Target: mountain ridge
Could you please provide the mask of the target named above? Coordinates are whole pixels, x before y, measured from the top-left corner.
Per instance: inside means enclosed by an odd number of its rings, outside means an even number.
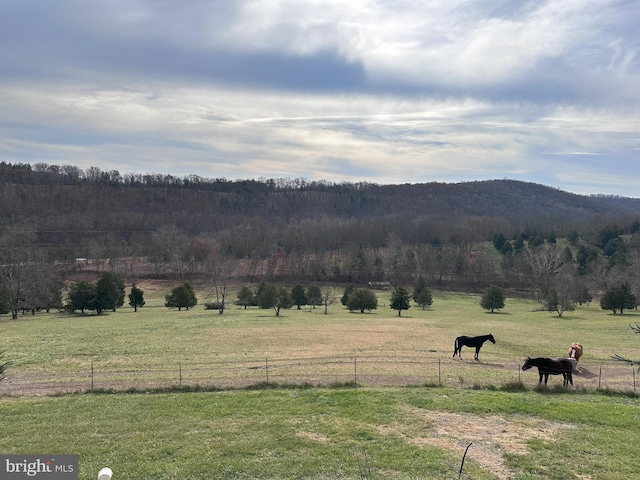
[[[243,216],[259,215],[286,221],[316,217],[320,215],[354,218],[390,215],[500,217],[551,215],[583,220],[603,216],[617,217],[640,214],[640,198],[600,195],[583,196],[540,184],[510,179],[481,180],[456,183],[429,182],[411,184],[333,183],[300,179],[248,180],[205,179],[192,175],[184,177],[156,174],[141,175],[133,174],[121,175],[117,172],[103,172],[94,167],[87,172],[77,169],[65,174],[63,169],[50,166],[34,171],[29,167],[0,164],[1,223],[46,215],[75,215],[80,206],[91,212],[126,212],[140,210],[144,214],[198,213],[202,215]]]

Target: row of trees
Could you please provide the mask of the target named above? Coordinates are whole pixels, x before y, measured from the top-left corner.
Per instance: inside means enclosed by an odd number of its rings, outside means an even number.
[[[330,288],[322,293],[318,287],[313,286],[306,290],[300,285],[296,285],[290,292],[284,287],[262,282],[255,293],[245,285],[238,291],[237,304],[243,306],[257,306],[261,308],[274,308],[277,316],[284,309],[296,306],[299,310],[303,304],[313,306],[324,304],[326,309],[332,296]],[[405,287],[397,286],[391,292],[389,306],[401,316],[402,311],[411,308],[411,300],[424,309],[433,303],[432,294],[423,277],[419,277],[414,285],[412,294]],[[623,283],[611,287],[601,296],[600,305],[603,310],[611,310],[615,315],[618,311],[622,314],[625,309],[637,308],[638,300],[627,285]],[[343,292],[340,302],[351,311],[363,312],[378,309],[378,300],[376,293],[371,288],[357,288],[350,284]],[[578,299],[560,296],[553,288],[544,299],[543,304],[547,310],[557,312],[560,318],[565,311],[574,311]],[[496,286],[488,286],[479,301],[482,308],[492,313],[505,307],[506,296],[501,288]],[[589,296],[587,302],[592,301],[589,292],[581,294]]]
[[[492,243],[460,246],[442,245],[417,245],[411,248],[394,235],[388,236],[386,246],[376,249],[374,265],[376,279],[390,278],[393,285],[409,285],[415,277],[425,285],[450,288],[454,278],[471,276],[471,289],[480,291],[490,285],[531,292],[552,311],[557,311],[559,315],[579,304],[591,301],[592,293],[605,295],[604,308],[617,312],[636,307],[640,292],[640,234],[613,227],[600,230],[596,244],[589,246],[575,236],[560,240],[552,236],[508,239],[503,235],[496,235]],[[192,259],[201,263],[202,267],[197,276],[210,286],[212,302],[223,314],[229,289],[243,279],[269,278],[271,282],[302,276],[305,272],[321,282],[359,284],[364,282],[344,281],[353,277],[361,279],[370,259],[363,248],[358,248],[351,262],[337,252],[331,257],[309,255],[299,271],[290,271],[292,256],[281,251],[259,263],[249,259],[237,259],[227,253],[214,241],[200,239],[192,242]],[[38,247],[36,230],[24,225],[16,225],[0,232],[0,312],[10,312],[15,319],[20,311],[36,311],[64,307],[62,293],[64,285],[61,268],[44,260]],[[294,305],[322,305],[324,295],[293,288]],[[164,240],[163,261],[171,261],[175,237],[169,230],[155,233]],[[625,303],[614,302],[615,310],[610,305],[608,290],[624,286],[628,292]],[[100,300],[94,306],[83,300],[76,304],[99,311],[110,309],[113,302]],[[421,289],[419,297],[414,291],[413,297],[417,304],[426,307],[431,300],[427,291]],[[112,263],[109,270],[125,278],[127,273],[134,275],[135,269],[122,271],[122,263]],[[94,298],[90,285],[82,285],[78,297]],[[197,275],[187,269],[181,269],[180,276]],[[348,263],[350,273],[344,278],[345,267]],[[305,294],[310,298],[305,302],[301,301]]]
[[[273,308],[277,316],[281,310],[294,307],[300,308],[304,305],[308,305],[314,308],[323,304],[326,314],[329,305],[334,304],[336,300],[332,287],[326,287],[323,291],[319,286],[313,285],[305,289],[302,285],[298,284],[289,290],[285,287],[275,285],[271,283],[261,282],[255,292],[249,287],[243,285],[238,291],[236,304],[243,306],[245,310],[249,306],[257,306],[261,308]],[[340,302],[351,311],[358,311],[362,313],[376,309],[378,305],[378,297],[371,288],[359,288],[351,285],[344,289]],[[390,307],[396,310],[400,316],[402,311],[410,308],[411,297],[407,289],[400,286],[393,289],[391,296]],[[419,279],[414,288],[413,299],[424,308],[432,303],[432,296],[423,279]]]
[[[84,314],[86,310],[95,310],[98,315],[102,314],[106,310],[116,311],[116,309],[123,306],[125,298],[125,284],[121,276],[114,272],[104,272],[96,283],[92,283],[84,280],[73,283],[70,287],[65,307],[69,312],[79,311]],[[129,305],[133,307],[136,312],[138,308],[145,305],[144,292],[140,289],[134,283],[129,294]]]
[[[305,290],[301,285],[297,285],[290,291],[285,287],[263,282],[254,293],[248,286],[243,286],[238,292],[237,304],[245,307],[252,306],[257,306],[261,308],[274,308],[276,315],[279,315],[281,310],[297,306],[298,310],[303,305],[309,305],[313,308],[318,305],[324,305],[326,314],[328,305],[335,301],[332,291],[329,287],[323,293],[319,287],[313,286]],[[398,286],[391,290],[389,307],[397,312],[400,317],[402,312],[411,308],[411,299],[423,309],[432,305],[433,297],[423,278],[419,278],[413,287],[412,294],[406,287]],[[351,311],[363,312],[378,309],[378,298],[375,292],[369,288],[357,288],[353,284],[345,288],[340,300],[341,304]],[[501,289],[497,287],[490,287],[485,293],[482,300],[482,307],[493,312],[496,309],[504,308],[504,296]]]
[[[254,306],[264,309],[274,308],[276,316],[280,315],[281,310],[308,305],[313,308],[324,305],[326,315],[329,306],[335,302],[333,288],[327,287],[323,290],[315,284],[305,289],[302,285],[298,284],[290,290],[283,286],[261,281],[255,292],[244,284],[238,291],[235,304],[243,307]],[[95,310],[98,315],[107,310],[115,311],[124,304],[125,294],[125,285],[121,276],[113,272],[104,272],[96,283],[84,281],[75,282],[70,287],[64,308],[69,311],[78,311]],[[402,311],[411,308],[411,300],[424,309],[433,304],[433,296],[423,277],[419,277],[413,287],[412,294],[405,287],[397,286],[391,292],[389,306],[401,316]],[[613,286],[603,293],[600,302],[601,309],[623,313],[625,309],[637,308],[638,300],[626,283]],[[339,301],[351,311],[363,312],[378,309],[378,297],[371,288],[357,288],[353,285],[348,285]],[[169,308],[189,309],[197,305],[198,301],[191,282],[185,282],[172,290],[165,298],[165,306]],[[555,289],[550,289],[543,302],[547,311],[556,311],[560,317],[566,311],[574,311],[577,301],[573,296],[560,296]],[[505,296],[501,288],[491,285],[484,292],[480,304],[483,309],[493,312],[505,307]],[[129,294],[129,304],[136,310],[145,305],[144,294],[134,283]],[[206,303],[204,308],[216,308],[222,314],[226,307],[225,300]],[[0,313],[4,312],[4,297],[0,295]],[[58,308],[63,308],[62,302]]]
[[[429,285],[444,288],[480,291],[492,284],[528,292],[544,300],[552,289],[561,296],[571,295],[577,299],[587,291],[599,293],[618,283],[627,283],[636,297],[640,295],[640,278],[635,274],[640,268],[640,233],[622,233],[624,229],[602,229],[592,244],[575,235],[560,239],[552,235],[546,237],[533,233],[521,233],[509,240],[502,234],[503,241],[467,243],[408,243],[396,233],[390,233],[373,245],[365,240],[356,244],[334,239],[347,237],[347,232],[340,233],[318,223],[305,234],[311,236],[313,232],[332,232],[333,250],[327,250],[326,244],[311,246],[311,250],[287,249],[287,240],[281,240],[255,225],[237,232],[227,238],[222,233],[214,239],[198,238],[189,242],[188,237],[174,229],[166,229],[153,234],[154,253],[150,258],[155,273],[178,273],[184,276],[206,274],[211,262],[216,263],[221,256],[236,264],[236,274],[258,282],[266,278],[286,283],[296,278],[324,282],[363,284],[372,281],[388,280],[395,285],[412,284],[415,278],[423,277]],[[239,244],[252,242],[258,238],[272,238],[274,242],[270,247],[237,251]],[[301,241],[302,232],[287,232],[290,226],[278,235],[288,235]],[[235,258],[242,253],[243,259]]]
[[[48,311],[53,308],[61,308],[63,304],[61,292],[63,287],[63,283],[53,266],[45,262],[37,249],[33,247],[36,237],[34,229],[22,225],[18,225],[4,230],[0,234],[0,313],[10,312],[13,319],[17,318],[19,311],[30,311],[34,313],[40,310]]]
[[[267,282],[260,282],[254,292],[249,286],[244,285],[238,290],[236,304],[242,306],[246,309],[249,306],[258,306],[259,308],[268,309],[273,308],[277,317],[281,310],[295,307],[300,310],[303,305],[308,305],[315,309],[318,306],[324,306],[326,314],[328,311],[328,306],[334,303],[333,289],[330,286],[323,289],[316,285],[312,285],[306,288],[299,284],[296,285],[290,290],[286,287]]]
[[[191,234],[174,224],[148,229],[144,218],[135,216],[144,250],[139,250],[124,240],[90,226],[81,238],[64,240],[74,253],[64,271],[47,253],[48,246],[56,242],[34,225],[19,224],[2,229],[0,236],[0,283],[14,316],[22,309],[58,308],[61,300],[54,295],[64,274],[87,267],[75,257],[87,257],[97,271],[114,270],[126,278],[138,278],[142,275],[160,275],[201,281],[217,274],[216,286],[226,279],[230,283],[270,281],[284,283],[305,282],[356,284],[386,280],[395,285],[408,285],[421,276],[432,287],[480,291],[490,285],[527,292],[544,300],[553,289],[559,297],[568,296],[576,298],[587,290],[599,294],[615,284],[626,283],[637,299],[640,295],[640,235],[633,221],[623,227],[608,224],[588,234],[572,232],[563,238],[531,227],[516,231],[494,219],[467,219],[444,226],[439,220],[424,218],[306,219],[283,224],[274,224],[257,217],[248,224],[228,224],[212,234]],[[95,224],[79,217],[76,224]],[[139,234],[128,229],[130,240]],[[461,235],[464,229],[475,232]]]

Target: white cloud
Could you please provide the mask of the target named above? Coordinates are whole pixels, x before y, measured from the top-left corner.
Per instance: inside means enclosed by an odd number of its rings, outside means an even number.
[[[543,178],[577,189],[570,172],[601,172],[604,188],[637,194],[629,179],[635,178],[640,131],[638,41],[633,13],[640,8],[639,0],[598,0],[598,7],[584,0],[511,2],[380,0],[332,1],[256,0],[173,3],[142,0],[86,3],[70,0],[59,8],[37,0],[0,7],[0,39],[14,46],[0,52],[4,75],[0,79],[0,157],[6,161],[42,161],[119,169],[234,178],[286,176],[334,180],[386,182],[453,181],[508,177],[532,180]],[[41,9],[47,21],[34,14]]]
[[[399,182],[426,181],[436,175],[464,181],[480,177],[497,178],[520,175],[535,170],[533,166],[523,166],[523,159],[537,154],[538,167],[548,152],[590,152],[605,155],[597,150],[620,142],[620,135],[629,135],[631,144],[639,126],[637,117],[624,120],[612,115],[609,119],[600,111],[556,109],[540,116],[538,107],[520,105],[515,119],[506,105],[499,108],[487,102],[417,99],[411,102],[398,97],[306,95],[284,96],[259,92],[184,89],[152,92],[92,91],[61,92],[47,91],[38,96],[20,91],[7,92],[3,102],[22,103],[18,109],[23,116],[12,120],[27,123],[38,121],[46,124],[55,120],[65,132],[75,131],[77,144],[72,151],[59,151],[60,163],[69,163],[71,154],[75,163],[85,167],[100,160],[111,166],[117,156],[149,159],[154,171],[165,164],[174,173],[185,174],[199,172],[205,176],[299,176],[320,179],[329,159],[334,162],[333,177],[351,180],[363,179]],[[0,113],[0,120],[5,123],[11,120]],[[560,166],[556,157],[550,165]],[[177,166],[171,159],[182,159]]]

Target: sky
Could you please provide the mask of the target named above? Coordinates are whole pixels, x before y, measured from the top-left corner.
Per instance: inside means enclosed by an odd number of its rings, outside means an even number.
[[[333,182],[368,182],[380,184],[443,182],[452,183],[505,178],[537,183],[580,194],[606,194],[640,198],[640,0],[468,1],[432,0],[1,0],[0,15],[0,161],[95,167],[127,173],[157,173],[235,179],[300,178]]]

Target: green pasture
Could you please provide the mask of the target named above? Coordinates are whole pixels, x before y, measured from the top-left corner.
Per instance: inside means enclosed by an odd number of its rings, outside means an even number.
[[[283,389],[245,390],[205,393],[115,394],[88,394],[43,398],[0,398],[0,451],[6,454],[49,453],[79,454],[80,480],[94,479],[99,469],[108,465],[114,472],[114,479],[456,479],[464,450],[471,442],[463,473],[465,479],[640,479],[640,456],[636,455],[640,439],[639,399],[621,395],[525,391],[514,392],[452,388],[409,388],[349,389]]]
[[[285,310],[276,318],[274,311],[232,306],[222,315],[202,307],[204,295],[199,292],[200,306],[180,312],[163,307],[164,290],[145,290],[147,305],[135,313],[129,306],[101,315],[42,314],[0,317],[0,349],[11,363],[0,389],[0,453],[71,453],[80,455],[80,479],[93,479],[102,466],[111,466],[117,479],[410,479],[457,478],[464,449],[471,443],[462,478],[485,479],[627,479],[640,478],[640,413],[629,366],[610,360],[617,353],[640,361],[640,338],[628,326],[640,322],[637,312],[614,315],[593,303],[558,317],[534,301],[507,298],[505,309],[492,315],[481,309],[478,296],[435,291],[433,307],[425,310],[415,306],[399,315],[388,307],[388,293],[379,292],[379,309],[363,314],[349,312],[337,301],[325,316],[323,307]],[[345,359],[347,372],[356,358],[364,379],[370,359],[417,380],[407,387],[348,383],[312,387],[284,373],[307,359],[314,365],[310,385],[336,366],[320,359]],[[564,389],[555,377],[548,388],[537,389],[537,373],[517,371],[525,356],[564,356],[573,341],[584,344],[583,373],[575,376],[574,388]],[[256,388],[215,389],[215,384],[188,379],[191,366],[228,366],[229,386],[235,376],[255,375]],[[480,352],[480,362],[473,361],[473,350],[463,349],[463,360],[451,359],[455,336],[493,333],[497,344],[487,343]],[[629,372],[625,383],[594,388],[595,374],[601,367]],[[119,380],[90,394],[86,374],[92,368],[110,373]],[[80,376],[84,384],[75,394],[53,395],[65,379]],[[142,369],[156,389],[126,388]],[[176,366],[185,367],[184,391],[177,391]],[[265,359],[277,366],[268,385],[264,382]],[[440,383],[434,370],[442,366]]]
[[[351,373],[354,358],[365,379],[368,365],[385,374],[385,369],[416,377],[416,383],[472,384],[507,383],[514,380],[537,381],[537,376],[530,372],[519,377],[518,367],[527,356],[565,356],[571,343],[576,341],[584,344],[585,354],[580,363],[590,375],[583,377],[582,386],[597,386],[596,377],[602,367],[624,377],[622,389],[633,389],[632,368],[610,359],[615,354],[640,360],[640,339],[628,326],[640,322],[640,314],[634,311],[616,315],[601,309],[597,303],[581,306],[559,318],[556,314],[541,310],[541,304],[529,300],[507,299],[505,309],[492,314],[481,309],[478,296],[434,291],[433,307],[423,310],[415,305],[400,316],[389,308],[388,292],[379,292],[379,309],[364,313],[351,313],[338,302],[330,306],[326,316],[322,307],[284,310],[278,317],[274,311],[232,306],[221,315],[215,310],[204,310],[204,294],[199,292],[200,304],[187,311],[170,310],[163,306],[165,291],[149,290],[145,292],[147,304],[136,313],[129,306],[102,315],[26,314],[13,321],[6,315],[0,317],[0,348],[11,363],[9,377],[34,380],[61,375],[60,381],[108,371],[120,383],[142,371],[147,381],[177,382],[182,368],[184,383],[203,383],[203,369],[230,369],[219,377],[224,384],[233,384],[231,377],[246,378],[243,384],[264,381],[264,362],[271,362],[275,382],[278,363],[289,365],[315,359],[314,373],[321,377],[336,365],[324,367],[319,359],[335,359],[343,363],[342,370]],[[463,347],[463,361],[451,359],[454,339],[459,335],[477,335],[492,333],[498,343],[487,343],[480,352],[480,363],[473,362],[473,350]],[[299,376],[281,366],[280,382],[299,382]],[[201,376],[190,379],[189,374],[197,369]],[[352,380],[347,372],[341,379]],[[336,289],[338,299],[342,292]]]

